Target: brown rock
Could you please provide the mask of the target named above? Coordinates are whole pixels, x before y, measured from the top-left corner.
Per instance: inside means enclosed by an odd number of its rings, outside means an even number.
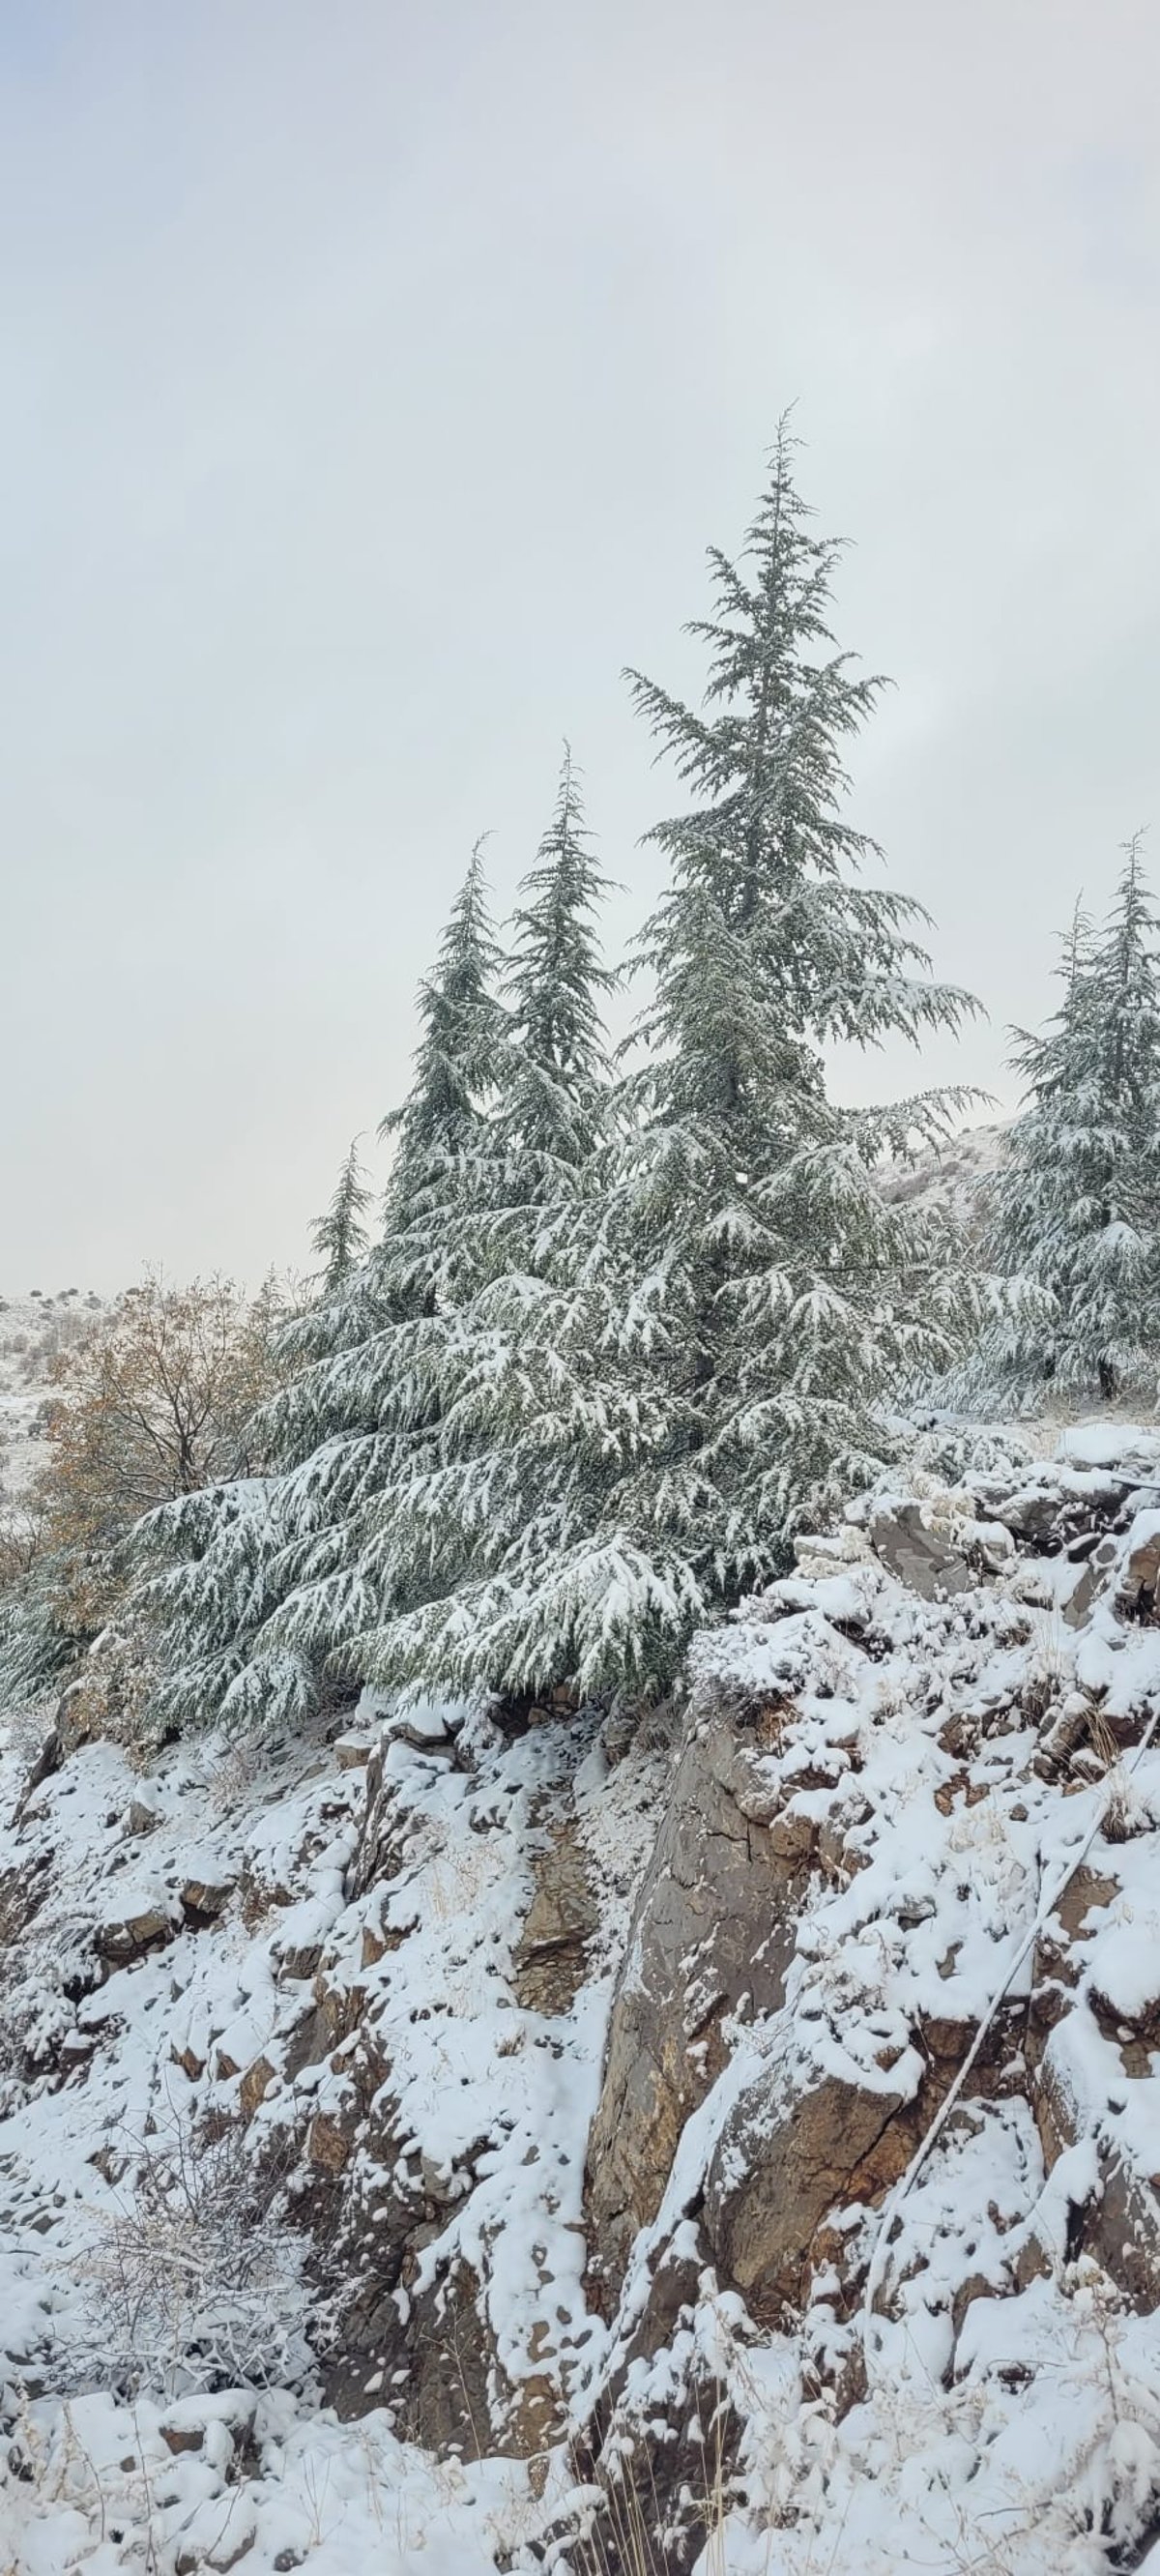
[[[896,2181],[906,2165],[912,2141],[909,2123],[899,2118],[907,2098],[889,2090],[870,2092],[827,2076],[807,2092],[770,2099],[770,2079],[763,2079],[741,2096],[715,2148],[706,2180],[702,2227],[717,2262],[762,2311],[802,2304],[815,2232],[836,2208],[853,2199],[875,2200]]]
[[[1137,1514],[1129,1533],[1124,1565],[1118,1588],[1124,1600],[1134,1601],[1143,1596],[1153,1596],[1160,1580],[1160,1516],[1153,1509]]]
[[[1068,1626],[1077,1629],[1084,1624],[1096,1599],[1106,1584],[1111,1566],[1118,1552],[1116,1540],[1109,1536],[1101,1540],[1084,1565],[1082,1573],[1063,1611],[1063,1619]]]
[[[776,1857],[794,1871],[807,1869],[817,1849],[820,1827],[817,1819],[807,1814],[789,1809],[775,1816],[769,1828],[770,1846]]]
[[[248,2121],[263,2101],[277,2072],[266,2057],[260,2055],[242,2074],[239,2090],[239,2103],[243,2118]]]
[[[204,2445],[204,2426],[195,2425],[179,2426],[162,2424],[159,2429],[163,2440],[171,2453],[176,2456],[200,2451]]]
[[[279,1974],[282,1981],[292,1982],[309,1981],[317,1975],[321,1964],[323,1949],[321,1941],[307,1944],[288,1945],[282,1954]]]
[[[181,1891],[181,1906],[189,1916],[207,1921],[216,1920],[225,1910],[237,1884],[235,1879],[215,1881],[192,1876],[183,1885]]]
[[[1131,2167],[1116,2145],[1102,2135],[1098,2139],[1099,2186],[1083,2209],[1077,2233],[1083,2251],[1096,2259],[1137,2312],[1151,2315],[1160,2305],[1160,2200],[1150,2176]],[[1052,2039],[1034,2067],[1033,2106],[1049,2172],[1078,2136],[1072,2090],[1057,2058],[1058,2039]]]
[[[958,2063],[966,2054],[975,2034],[975,2024],[971,2021],[945,2016],[934,2015],[923,2019],[921,2026],[922,2039],[931,2055]]]
[[[1094,1909],[1106,1909],[1119,1892],[1119,1883],[1085,1864],[1075,1871],[1062,1892],[1051,1919],[1060,1925],[1069,1940],[1080,1938],[1085,1930],[1087,1915]]]
[[[589,1882],[587,1862],[574,1825],[569,1823],[557,1834],[548,1850],[535,1855],[535,1890],[515,1957],[517,1996],[524,2008],[549,2015],[569,2011],[585,1975],[585,1944],[597,1928],[600,1915]]]
[[[148,1950],[161,1945],[172,1937],[174,1924],[164,1905],[154,1904],[122,1917],[108,1920],[97,1928],[95,1939],[98,1953],[112,1964],[119,1965]]]
[[[868,1863],[870,1855],[853,1839],[857,1827],[867,1820],[871,1812],[869,1802],[859,1795],[836,1802],[821,1824],[817,1841],[817,1859],[830,1878],[846,1881]]]
[[[343,2171],[350,2157],[350,2143],[332,2115],[319,2112],[311,2121],[307,2136],[306,2152],[309,2162],[320,2170],[333,2175]]]
[[[336,1738],[335,1750],[339,1771],[349,1771],[366,1767],[369,1763],[375,1744],[375,1737],[351,1731]]]
[[[603,2083],[588,2158],[590,2216],[601,2265],[611,2282],[618,2280],[632,2237],[658,2210],[682,2128],[726,2062],[720,2020],[745,2002],[754,2013],[774,2012],[781,2005],[813,1833],[790,1819],[780,1852],[768,1827],[778,1815],[781,1786],[755,1732],[722,1710],[703,1715],[694,1703],[653,1854],[644,1878],[612,2009]]]
[[[217,2576],[226,2576],[252,2552],[256,2536],[256,2521],[251,2520],[250,2528],[239,2534],[235,2526],[210,2550],[207,2563]]]

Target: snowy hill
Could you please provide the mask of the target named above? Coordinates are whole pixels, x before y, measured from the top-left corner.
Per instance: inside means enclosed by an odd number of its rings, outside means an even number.
[[[1001,1122],[962,1129],[938,1156],[921,1156],[909,1171],[892,1175],[887,1183],[887,1196],[925,1211],[949,1213],[970,1231],[978,1222],[980,1185],[1000,1166],[1009,1124]]]
[[[72,1289],[57,1296],[0,1297],[0,1498],[17,1498],[27,1490],[45,1454],[38,1427],[44,1405],[51,1390],[51,1364],[60,1350],[78,1337],[106,1308],[95,1294],[83,1296]]]
[[[312,2576],[532,2576],[886,2576],[920,2565],[934,2576],[1079,2576],[1160,2565],[1160,2215],[1156,2179],[1160,1817],[1160,1434],[1098,1424],[1036,1462],[1006,1433],[924,1450],[903,1491],[883,1491],[802,1550],[799,1574],[696,1643],[685,1718],[614,1724],[597,1710],[379,1710],[261,1748],[202,1735],[159,1751],[58,1733],[30,1778],[33,1744],[11,1732],[0,1770],[0,2377],[5,2383],[0,2525],[19,2576],[304,2569]]]

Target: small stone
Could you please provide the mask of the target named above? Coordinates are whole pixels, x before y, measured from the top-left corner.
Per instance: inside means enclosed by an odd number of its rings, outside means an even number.
[[[113,1964],[123,1964],[136,1955],[169,1940],[172,1936],[174,1925],[169,1913],[162,1905],[154,1903],[126,1916],[109,1920],[96,1929],[96,1946],[99,1954]]]
[[[199,2452],[204,2446],[204,2425],[169,2425],[163,2424],[160,2428],[161,2436],[171,2454],[178,2455]]]
[[[1155,1594],[1160,1574],[1160,1512],[1149,1509],[1136,1514],[1128,1534],[1124,1566],[1119,1585],[1120,1596],[1131,1601],[1142,1595],[1151,1596]]]
[[[333,2116],[319,2112],[312,2120],[307,2134],[306,2151],[308,2161],[321,2170],[333,2174],[340,2173],[345,2167],[350,2155],[350,2144]]]
[[[87,2160],[112,2188],[116,2188],[128,2169],[128,2159],[118,2155],[110,2145],[99,2147]]]
[[[207,2563],[217,2576],[225,2576],[252,2552],[256,2535],[256,2525],[252,2523],[250,2528],[239,2537],[227,2536],[210,2551]]]
[[[296,1982],[307,1981],[316,1976],[321,1964],[323,1944],[319,1943],[288,1945],[282,1956],[280,1973],[283,1980]]]
[[[248,2121],[263,2101],[271,2085],[275,2080],[276,2070],[265,2056],[259,2056],[242,2074],[239,2090],[239,2103],[243,2118]]]
[[[350,1771],[366,1767],[370,1760],[375,1741],[373,1737],[352,1731],[339,1736],[336,1740],[334,1748],[339,1771]]]
[[[184,1911],[193,1917],[211,1921],[215,1920],[225,1911],[237,1883],[234,1879],[213,1880],[199,1877],[190,1877],[181,1888],[181,1903]]]
[[[776,1816],[769,1830],[771,1847],[779,1859],[789,1862],[794,1867],[803,1866],[811,1859],[817,1843],[819,1828],[817,1820],[808,1815],[789,1811]]]

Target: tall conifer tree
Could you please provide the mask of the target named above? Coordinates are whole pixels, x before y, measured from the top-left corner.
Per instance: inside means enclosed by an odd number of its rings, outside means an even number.
[[[372,1199],[358,1154],[359,1138],[352,1140],[327,1209],[311,1228],[312,1246],[321,1259],[320,1294],[324,1299],[340,1289],[365,1258],[369,1240],[364,1217]]]
[[[1160,973],[1156,918],[1144,883],[1141,835],[1130,841],[1110,917],[1098,934],[1078,912],[1064,949],[1062,1005],[1042,1033],[1015,1032],[1014,1060],[1023,1079],[1025,1105],[1009,1133],[1005,1161],[992,1188],[994,1262],[1011,1284],[1009,1310],[986,1335],[971,1379],[976,1401],[1041,1402],[1047,1394],[1110,1399],[1131,1388],[1154,1397],[1160,1362]]]
[[[603,960],[598,919],[608,884],[592,853],[582,805],[579,776],[568,746],[561,771],[554,816],[521,889],[512,925],[514,936],[507,982],[513,1046],[510,1074],[498,1109],[497,1136],[502,1147],[543,1166],[537,1176],[529,1168],[523,1175],[531,1195],[550,1196],[558,1174],[583,1165],[597,1142],[610,1075],[601,1005],[617,980]]]
[[[397,1678],[402,1642],[435,1633],[480,1572],[518,1551],[558,1544],[562,1525],[551,1475],[562,1451],[572,1450],[572,1473],[583,1471],[585,1417],[576,1382],[591,1365],[591,1354],[576,1345],[571,1243],[600,1222],[598,1149],[607,1138],[611,1075],[601,1007],[616,979],[602,960],[598,918],[607,887],[584,822],[577,771],[567,752],[552,820],[519,892],[505,990],[510,1018],[506,1041],[497,1051],[488,1147],[462,1176],[458,1219],[480,1276],[475,1291],[412,1328],[407,1366],[428,1388],[433,1439],[381,1495],[369,1522],[364,1567],[389,1615],[364,1636],[361,1652],[375,1676]]]
[[[638,674],[630,675],[637,705],[692,792],[688,809],[655,827],[671,876],[639,947],[655,991],[638,1032],[648,1060],[621,1091],[623,1143],[602,1153],[556,1251],[546,1294],[528,1302],[522,1320],[523,1410],[511,1408],[512,1370],[501,1373],[489,1490],[518,1477],[525,1504],[520,1528],[480,1507],[472,1570],[378,1639],[374,1655],[383,1678],[531,1687],[564,1678],[584,1687],[666,1685],[693,1624],[783,1563],[793,1526],[873,1469],[888,1447],[880,1399],[950,1353],[961,1304],[958,1281],[932,1230],[884,1200],[874,1168],[882,1147],[942,1134],[955,1099],[931,1094],[882,1113],[843,1114],[825,1096],[824,1049],[837,1038],[872,1047],[887,1035],[955,1025],[969,1001],[927,979],[916,904],[859,880],[875,846],[845,819],[844,748],[867,718],[880,687],[834,649],[827,618],[837,548],[811,534],[784,425],[773,453],[770,481],[738,565],[714,552],[715,615],[694,627],[710,656],[705,710],[696,713]]]
[[[269,1471],[261,1477],[213,1488],[155,1516],[143,1531],[145,1599],[163,1625],[165,1668],[161,1702],[169,1712],[281,1718],[304,1713],[326,1688],[353,1689],[360,1676],[353,1641],[377,1608],[363,1563],[367,1522],[381,1493],[411,1470],[414,1450],[430,1443],[435,1410],[430,1387],[402,1347],[413,1318],[432,1315],[470,1281],[470,1247],[458,1225],[458,1192],[487,1135],[486,1098],[503,1051],[506,1015],[494,989],[499,963],[478,843],[420,998],[421,1029],[412,1085],[402,1109],[384,1123],[398,1137],[381,1239],[361,1266],[345,1266],[321,1300],[298,1317],[283,1339],[288,1382],[259,1425]]]

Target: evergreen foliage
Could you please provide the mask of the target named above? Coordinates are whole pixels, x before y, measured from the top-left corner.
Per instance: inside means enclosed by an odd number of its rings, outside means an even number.
[[[369,1238],[364,1220],[372,1195],[358,1156],[358,1137],[350,1145],[328,1208],[311,1228],[311,1242],[322,1263],[321,1294],[325,1297],[341,1287],[366,1256]]]
[[[1154,1397],[1160,1358],[1160,972],[1156,918],[1144,884],[1140,835],[1130,841],[1110,917],[1099,933],[1078,911],[1064,948],[1062,1005],[1041,1033],[1015,1032],[1014,1060],[1023,1079],[1025,1105],[1009,1134],[1006,1159],[992,1189],[993,1255],[997,1269],[1014,1284],[1009,1309],[985,1337],[974,1374],[976,1401],[1040,1402],[1049,1388],[1065,1396],[1111,1399],[1133,1387]]]
[[[409,1098],[385,1123],[396,1144],[380,1242],[356,1267],[332,1229],[323,1294],[283,1337],[288,1380],[261,1418],[267,1473],[181,1502],[152,1518],[150,1605],[165,1627],[168,1706],[285,1718],[366,1680],[426,1690],[662,1692],[672,1686],[690,1630],[786,1565],[794,1529],[874,1472],[891,1447],[886,1409],[898,1390],[951,1359],[971,1304],[948,1233],[884,1198],[878,1164],[941,1136],[965,1094],[925,1093],[880,1111],[845,1112],[826,1096],[826,1049],[956,1025],[970,999],[929,979],[920,906],[864,879],[879,852],[847,819],[846,753],[882,688],[835,647],[828,620],[837,546],[813,534],[783,424],[760,505],[738,562],[712,552],[713,612],[693,629],[708,651],[707,693],[699,711],[632,673],[633,698],[687,800],[652,832],[670,873],[633,960],[651,990],[620,1076],[610,1080],[601,1012],[611,981],[597,937],[604,880],[593,856],[569,755],[551,822],[520,892],[506,969],[492,930],[478,846],[420,1000],[421,1036]]]
[[[712,554],[717,613],[694,628],[710,652],[705,712],[691,711],[641,675],[631,675],[636,703],[693,794],[689,809],[655,827],[672,875],[639,946],[655,992],[637,1033],[647,1062],[621,1086],[618,1131],[601,1142],[570,1205],[542,1228],[537,1276],[498,1281],[480,1311],[460,1316],[455,1397],[446,1407],[439,1470],[403,1511],[410,1545],[427,1523],[433,1597],[364,1640],[368,1666],[387,1684],[664,1689],[693,1624],[778,1568],[800,1517],[872,1471],[887,1445],[879,1406],[887,1389],[947,1360],[963,1305],[959,1279],[935,1233],[884,1202],[874,1167],[883,1146],[942,1134],[953,1100],[931,1094],[884,1113],[843,1114],[826,1097],[823,1049],[836,1037],[872,1046],[889,1033],[955,1024],[969,1003],[961,993],[926,981],[917,905],[857,880],[874,846],[844,820],[843,746],[867,718],[879,687],[834,650],[826,618],[837,548],[813,536],[793,479],[792,443],[782,428],[768,486],[739,565]]]
[[[553,818],[522,887],[513,920],[512,954],[506,980],[512,1027],[508,1078],[496,1120],[500,1148],[528,1160],[523,1178],[529,1198],[551,1198],[562,1176],[580,1167],[594,1151],[600,1133],[610,1072],[600,1004],[618,982],[603,960],[598,923],[608,884],[591,851],[576,767],[566,747]]]
[[[411,1088],[401,1110],[384,1123],[398,1138],[379,1243],[359,1267],[347,1267],[283,1333],[278,1351],[285,1381],[258,1424],[266,1473],[205,1491],[152,1516],[141,1527],[142,1607],[160,1626],[163,1642],[162,1713],[173,1718],[221,1713],[238,1720],[300,1717],[328,1695],[347,1699],[359,1688],[356,1637],[377,1606],[361,1564],[368,1518],[378,1497],[407,1474],[412,1449],[429,1441],[435,1405],[429,1388],[398,1348],[405,1324],[464,1286],[471,1244],[458,1222],[458,1199],[487,1131],[485,1100],[504,1049],[506,1017],[494,989],[499,960],[478,843],[420,998],[420,1036]]]

